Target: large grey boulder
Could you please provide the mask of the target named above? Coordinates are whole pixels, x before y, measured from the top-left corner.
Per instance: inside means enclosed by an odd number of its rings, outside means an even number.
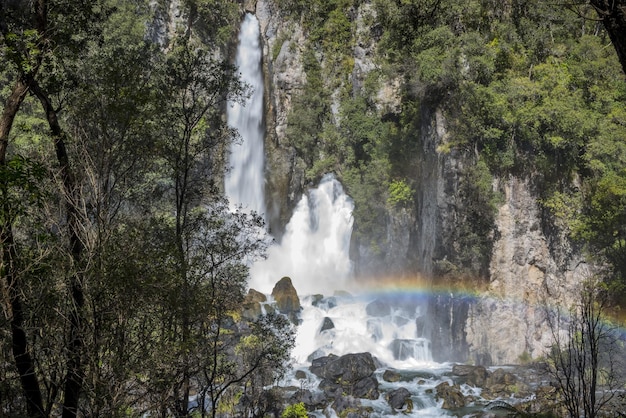
[[[334,394],[349,394],[357,398],[368,399],[376,399],[379,397],[378,382],[373,374],[377,368],[375,361],[370,353],[354,353],[339,357],[331,355],[313,360],[310,369],[311,372],[323,380],[322,381],[319,388],[329,395]]]
[[[395,410],[401,410],[406,407],[407,409],[410,408],[412,409],[411,394],[405,387],[401,387],[388,393],[386,396],[387,401],[391,407]]]
[[[300,302],[298,295],[289,277],[284,277],[277,282],[272,291],[272,296],[276,302],[276,307],[281,313],[286,315],[292,322],[297,323],[298,321],[298,316],[302,308]]]
[[[352,384],[364,378],[372,376],[376,369],[376,365],[371,354],[367,353],[359,353],[347,354],[341,357],[333,356],[329,356],[313,360],[310,371],[317,376],[324,379],[328,379],[335,382],[339,381]]]

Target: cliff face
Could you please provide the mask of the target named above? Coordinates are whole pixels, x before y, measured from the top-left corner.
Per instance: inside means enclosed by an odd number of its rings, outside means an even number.
[[[490,364],[516,363],[523,357],[536,357],[544,352],[550,341],[544,307],[548,303],[567,303],[577,285],[590,269],[566,240],[555,232],[546,232],[535,193],[529,180],[512,177],[492,178],[492,190],[502,196],[492,226],[478,238],[489,244],[480,247],[484,253],[473,256],[484,266],[483,290],[476,300],[457,295],[433,299],[430,309],[432,318],[431,331],[436,360],[469,360]],[[373,255],[369,246],[354,240],[352,252],[358,271],[397,276],[419,274],[429,277],[442,277],[465,249],[460,231],[482,214],[468,215],[471,199],[464,190],[473,186],[467,177],[468,167],[476,164],[476,155],[453,150],[442,152],[450,140],[444,113],[437,103],[424,100],[420,107],[419,145],[413,158],[415,167],[415,205],[401,209],[389,208],[386,217],[386,239],[378,243],[381,250]],[[261,26],[266,84],[266,111],[267,197],[271,231],[279,238],[295,204],[306,187],[304,174],[307,167],[288,144],[285,137],[292,101],[303,89],[306,77],[303,65],[303,53],[306,37],[301,25],[283,18],[272,0],[259,0],[248,9],[254,9]],[[372,34],[377,29],[368,27],[364,16],[372,12],[370,4],[364,1],[354,13],[357,41],[353,48],[354,65],[350,81],[354,89],[359,89],[370,72],[379,69],[375,59],[377,45],[374,36],[359,37],[360,32]],[[376,105],[382,114],[400,114],[401,79],[390,76],[376,94]]]
[[[504,190],[504,203],[500,206],[496,220],[498,235],[491,258],[489,284],[488,289],[470,309],[466,326],[471,358],[488,358],[495,364],[517,363],[522,357],[537,357],[543,354],[551,342],[551,332],[548,326],[546,307],[555,304],[570,305],[576,292],[577,285],[588,276],[593,267],[585,263],[584,258],[570,247],[568,242],[557,236],[547,237],[544,232],[536,198],[533,194],[528,181],[513,177],[497,180],[498,186]]]
[[[273,2],[269,1],[257,1],[253,8],[260,24],[263,49],[263,65],[266,89],[265,94],[266,120],[266,199],[270,229],[276,238],[280,239],[285,226],[289,220],[293,209],[299,200],[304,187],[304,164],[296,155],[295,149],[289,146],[286,141],[287,118],[290,111],[293,98],[301,92],[306,79],[302,61],[302,46],[305,40],[301,25],[286,22]]]

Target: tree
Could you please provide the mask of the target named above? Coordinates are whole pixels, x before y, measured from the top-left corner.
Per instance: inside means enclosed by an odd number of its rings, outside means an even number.
[[[16,2],[4,3],[0,7],[0,29],[4,51],[13,69],[15,85],[3,110],[0,137],[0,164],[6,168],[9,135],[13,122],[27,91],[31,92],[39,99],[49,126],[59,167],[66,212],[67,243],[74,265],[74,273],[70,277],[68,299],[73,302],[67,305],[69,322],[66,368],[64,384],[63,417],[70,417],[76,414],[82,378],[82,367],[79,353],[82,345],[81,314],[84,303],[82,279],[78,273],[82,249],[77,213],[77,192],[65,145],[65,135],[58,121],[57,109],[52,104],[49,94],[51,84],[45,85],[46,81],[55,79],[51,65],[55,60],[55,46],[59,45],[68,57],[77,51],[75,39],[87,39],[91,35],[89,26],[94,20],[96,3],[88,5],[41,0],[33,3]],[[25,328],[22,296],[24,283],[19,282],[18,255],[13,230],[15,220],[5,204],[2,229],[3,275],[8,289],[12,315],[11,321],[14,359],[20,375],[29,413],[33,416],[42,416],[50,405],[44,406],[34,361],[29,351]],[[6,195],[10,179],[5,176],[3,188]],[[72,25],[68,25],[68,16],[72,16]],[[82,36],[74,37],[78,32]]]
[[[623,70],[626,74],[626,1],[622,0],[590,0],[589,2],[595,9],[598,15],[610,37],[612,43],[616,51]]]
[[[258,325],[239,320],[237,312],[248,277],[247,260],[261,255],[266,244],[259,232],[259,218],[230,213],[216,186],[224,174],[224,155],[235,134],[226,127],[222,115],[227,96],[240,96],[243,92],[231,65],[216,52],[231,36],[236,3],[194,0],[184,2],[183,27],[162,49],[146,40],[147,0],[108,0],[100,2],[76,2],[72,0],[41,0],[34,2],[13,1],[0,3],[1,63],[3,109],[0,121],[0,237],[2,241],[2,307],[9,317],[2,324],[1,352],[13,354],[13,365],[0,364],[2,411],[19,415],[112,416],[145,411],[189,415],[191,390],[215,389],[214,406],[221,400],[220,385],[242,391],[254,376],[272,376],[283,369],[291,343],[289,330],[281,319],[264,319]],[[218,359],[236,367],[228,371],[209,367]],[[233,333],[233,322],[243,329]]]
[[[604,412],[615,410],[615,406],[611,402],[620,401],[622,409],[626,404],[621,391],[626,381],[624,373],[624,354],[617,330],[608,318],[609,288],[596,278],[590,278],[583,283],[572,307],[566,313],[559,310],[547,314],[554,342],[548,355],[548,372],[560,395],[569,416],[573,418],[582,416],[593,418]]]

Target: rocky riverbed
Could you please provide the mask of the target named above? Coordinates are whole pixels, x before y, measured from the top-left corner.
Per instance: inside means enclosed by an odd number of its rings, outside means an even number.
[[[288,278],[282,278],[268,297],[252,289],[244,306],[244,316],[255,316],[269,310],[276,310],[288,316],[298,329],[293,371],[276,389],[285,406],[303,402],[311,417],[384,417],[397,415],[426,417],[465,416],[480,417],[561,414],[557,411],[556,390],[550,383],[545,366],[540,363],[491,367],[458,363],[433,361],[427,336],[428,317],[423,314],[424,298],[403,294],[401,298],[383,297],[379,295],[362,298],[345,293],[327,297],[316,295],[300,298]]]
[[[473,417],[513,416],[556,413],[556,390],[548,383],[544,368],[539,364],[493,368],[461,364],[449,364],[431,365],[422,369],[402,370],[391,368],[382,364],[368,352],[347,354],[342,356],[329,355],[313,360],[310,366],[296,370],[292,381],[294,385],[283,388],[287,405],[302,402],[314,416],[335,417],[382,417],[395,415],[440,417],[444,416]]]

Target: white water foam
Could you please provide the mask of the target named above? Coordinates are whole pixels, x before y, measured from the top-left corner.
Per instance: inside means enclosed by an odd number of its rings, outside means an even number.
[[[364,298],[347,295],[338,295],[319,300],[317,297],[309,296],[302,298],[303,311],[301,316],[302,322],[298,328],[296,346],[292,354],[296,363],[302,365],[310,363],[311,355],[318,357],[331,354],[340,355],[363,352],[369,352],[385,364],[398,369],[423,368],[437,368],[441,365],[432,361],[429,339],[418,337],[416,321],[419,317],[419,313],[412,315],[400,314],[392,311],[389,315],[375,316],[367,314],[367,305],[372,302],[372,298]],[[333,326],[322,331],[324,324]]]
[[[270,293],[275,283],[284,276],[290,277],[298,294],[303,295],[318,293],[330,294],[334,291],[345,288],[351,278],[352,268],[349,256],[350,239],[353,221],[352,214],[353,202],[344,192],[340,183],[331,175],[325,175],[318,188],[312,189],[300,200],[287,227],[281,243],[270,248],[267,259],[256,263],[251,270],[251,287],[265,293]]]

